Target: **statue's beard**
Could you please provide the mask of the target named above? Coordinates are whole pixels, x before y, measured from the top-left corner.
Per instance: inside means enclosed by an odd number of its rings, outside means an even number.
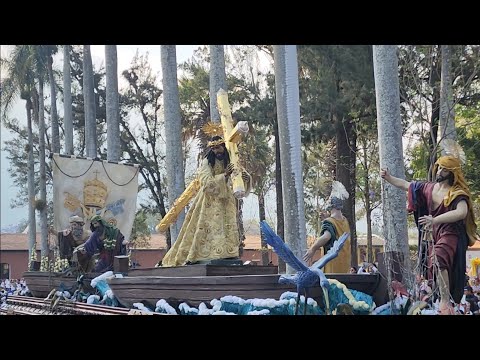
[[[105,228],[102,224],[100,224],[96,227],[95,231],[100,237],[103,233]]]
[[[219,154],[215,154],[216,159],[219,160],[223,160],[225,158],[225,154],[223,153],[217,153]]]
[[[443,181],[452,179],[453,181],[453,175],[454,174],[450,173],[446,176],[438,175],[436,177],[436,182],[439,183],[443,182]]]
[[[83,228],[74,228],[73,230],[72,228],[72,233],[75,238],[81,238],[83,234]]]

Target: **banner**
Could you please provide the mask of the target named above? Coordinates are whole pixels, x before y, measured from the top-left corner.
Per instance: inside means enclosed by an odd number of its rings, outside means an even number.
[[[54,154],[52,159],[53,181],[54,221],[57,232],[67,228],[69,224],[69,218],[74,215],[82,216],[85,222],[85,229],[90,227],[90,218],[95,215],[100,215],[120,229],[126,240],[129,240],[135,215],[138,189],[138,175],[139,169],[138,165],[112,163],[107,161],[70,157]]]

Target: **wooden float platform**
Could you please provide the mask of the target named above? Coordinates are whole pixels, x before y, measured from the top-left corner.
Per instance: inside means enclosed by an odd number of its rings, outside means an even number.
[[[225,266],[203,265],[191,265],[186,266],[167,268],[137,269],[128,271],[128,276],[106,280],[119,302],[126,307],[131,307],[136,302],[147,302],[153,307],[159,299],[164,299],[168,302],[185,302],[192,306],[197,306],[202,302],[209,303],[212,299],[230,295],[237,296],[244,299],[257,298],[268,298],[279,299],[280,295],[287,291],[296,292],[296,287],[289,284],[278,284],[279,277],[277,266]],[[374,297],[375,302],[376,292],[381,279],[379,274],[362,275],[352,274],[326,274],[327,278],[337,280],[346,285],[349,289],[361,291]],[[314,287],[309,290],[309,296],[318,301],[322,301],[323,293],[320,287]]]
[[[51,272],[33,271],[28,271],[23,273],[23,277],[30,292],[32,293],[33,297],[42,298],[46,298],[53,288],[59,289],[62,285],[64,289],[73,293],[70,289],[74,290],[77,289],[77,276],[73,275],[67,275],[64,273]],[[95,273],[85,274],[83,282],[83,287],[84,291],[93,293],[94,289],[90,285],[91,280],[101,274]]]

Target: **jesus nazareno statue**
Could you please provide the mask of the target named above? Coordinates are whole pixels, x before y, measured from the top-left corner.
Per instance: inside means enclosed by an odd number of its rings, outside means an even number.
[[[176,241],[173,246],[167,253],[162,261],[162,266],[169,267],[195,263],[201,261],[220,259],[239,258],[239,234],[237,222],[237,209],[233,192],[230,182],[230,176],[236,170],[231,161],[223,139],[219,136],[213,136],[207,145],[209,150],[198,171],[197,177],[200,183],[200,188],[185,219]],[[241,175],[248,192],[250,188],[251,178],[244,170]]]

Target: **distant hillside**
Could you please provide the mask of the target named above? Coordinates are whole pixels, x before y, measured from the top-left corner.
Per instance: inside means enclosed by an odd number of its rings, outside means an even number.
[[[11,225],[6,225],[1,227],[0,230],[1,233],[17,233],[19,229],[18,230],[19,226],[18,224],[9,224]]]

